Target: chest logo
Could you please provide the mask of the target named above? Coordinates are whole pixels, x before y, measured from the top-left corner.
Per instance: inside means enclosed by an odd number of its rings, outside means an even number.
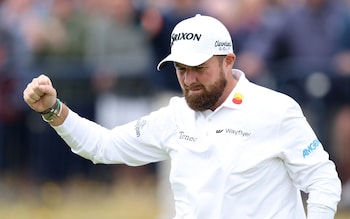
[[[180,131],[179,134],[179,139],[182,140],[193,142],[196,142],[197,140],[197,138],[186,134],[182,131]]]
[[[232,101],[233,103],[237,104],[241,104],[243,101],[244,96],[240,93],[235,93],[233,98]]]

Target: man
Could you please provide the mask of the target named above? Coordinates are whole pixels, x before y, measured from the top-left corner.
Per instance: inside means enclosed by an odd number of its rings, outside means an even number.
[[[233,52],[233,46],[230,35],[222,23],[212,17],[197,15],[176,24],[171,36],[171,54],[159,63],[158,69],[168,62],[174,62],[177,76],[185,98],[175,97],[171,99],[169,105],[138,120],[109,130],[81,117],[59,101],[49,78],[42,75],[32,81],[24,91],[24,99],[33,110],[41,113],[44,120],[48,122],[67,143],[74,152],[96,163],[122,163],[133,166],[171,159],[170,180],[174,195],[176,214],[175,219],[211,219],[215,218],[228,219],[238,218],[243,219],[250,218],[299,219],[306,218],[301,197],[300,191],[308,192],[307,219],[329,219],[334,218],[341,191],[340,184],[335,167],[303,115],[299,105],[287,96],[256,85],[247,80],[243,72],[232,68],[236,58]]]

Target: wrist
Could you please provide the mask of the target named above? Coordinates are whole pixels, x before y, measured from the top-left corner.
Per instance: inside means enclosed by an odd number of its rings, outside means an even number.
[[[55,103],[52,107],[47,110],[44,111],[40,113],[42,117],[42,119],[46,122],[53,122],[53,117],[56,116],[60,117],[60,116],[62,112],[62,105],[61,101],[57,98]]]
[[[51,113],[55,111],[54,110],[58,108],[59,107],[60,101],[57,97],[56,100],[52,107],[48,108],[48,109],[41,112],[37,112],[42,115],[46,115]]]
[[[61,106],[60,113],[58,113],[53,115],[48,123],[52,126],[58,126],[62,124],[64,122],[68,115],[69,111],[68,107],[63,103],[61,101]]]

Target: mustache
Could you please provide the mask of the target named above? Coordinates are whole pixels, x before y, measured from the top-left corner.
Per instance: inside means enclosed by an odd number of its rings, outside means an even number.
[[[205,86],[201,84],[192,84],[188,86],[185,85],[184,88],[186,90],[192,90],[201,89],[205,88]]]

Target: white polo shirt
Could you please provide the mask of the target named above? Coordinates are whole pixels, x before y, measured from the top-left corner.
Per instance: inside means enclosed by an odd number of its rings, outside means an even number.
[[[306,219],[304,208],[301,199],[300,190],[309,193],[308,206],[324,207],[333,216],[340,196],[341,188],[334,164],[329,158],[304,116],[298,104],[290,97],[249,82],[241,71],[233,69],[233,75],[240,79],[225,102],[213,112],[207,111],[203,113],[195,112],[188,107],[184,98],[175,97],[171,99],[169,105],[138,120],[109,130],[80,117],[71,110],[62,126],[54,127],[74,152],[96,163],[123,163],[134,166],[171,159],[170,181],[174,193],[176,213],[175,219]]]

